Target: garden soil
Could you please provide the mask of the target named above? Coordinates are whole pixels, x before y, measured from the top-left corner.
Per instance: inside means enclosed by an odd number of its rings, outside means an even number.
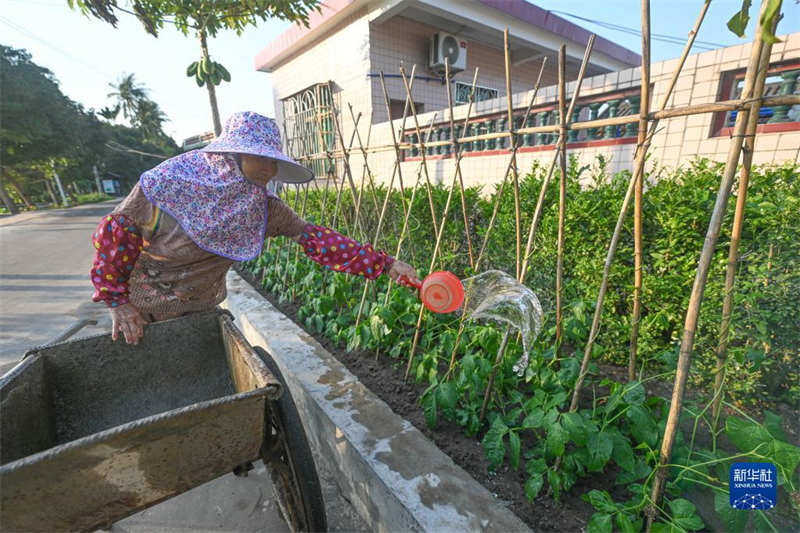
[[[596,487],[607,490],[615,501],[624,501],[631,496],[624,487],[613,483],[618,473],[614,465],[604,471],[579,479],[573,487],[557,501],[545,489],[533,502],[529,502],[523,490],[528,477],[522,465],[516,472],[506,463],[493,473],[488,470],[488,462],[480,442],[485,432],[485,428],[475,437],[468,437],[461,426],[440,416],[435,429],[428,427],[418,399],[426,389],[426,384],[404,383],[404,369],[402,363],[386,358],[376,359],[375,352],[358,350],[350,352],[337,346],[324,336],[313,332],[308,332],[328,351],[343,364],[370,390],[390,406],[394,412],[410,422],[456,463],[479,482],[530,527],[535,531],[582,532],[595,510],[580,497]],[[299,305],[289,302],[280,303],[274,295],[261,289],[249,272],[237,268],[237,272],[274,306],[305,330],[304,326],[296,319]],[[800,421],[789,406],[779,404],[773,407],[783,419],[788,441],[796,445],[800,442]],[[648,393],[670,398],[672,390],[671,383],[649,382]],[[608,365],[600,365],[603,372],[611,378],[621,381],[626,379],[626,369]],[[700,511],[706,505],[713,510],[713,501],[704,502],[701,494],[685,495],[696,502]],[[714,513],[700,513],[713,529],[718,528]],[[699,443],[709,445],[709,436],[697,434]],[[720,444],[726,448],[730,446],[722,434]],[[782,516],[777,522],[780,531],[786,519]],[[692,431],[690,423],[683,431]]]
[[[506,506],[535,531],[582,531],[594,511],[592,507],[581,499],[581,495],[598,486],[609,487],[610,474],[600,474],[581,479],[569,493],[561,495],[560,501],[555,501],[551,495],[542,494],[532,503],[528,502],[523,488],[528,477],[523,468],[516,472],[506,464],[495,472],[489,472],[488,463],[481,444],[482,432],[476,438],[466,436],[461,426],[440,417],[435,430],[428,427],[421,407],[417,401],[425,390],[424,384],[404,383],[404,369],[398,366],[386,364],[387,357],[377,361],[374,352],[362,351],[349,352],[336,346],[324,336],[309,332],[327,350],[343,364],[369,389],[390,406],[394,412],[410,422],[454,461],[493,494]],[[298,305],[289,302],[279,303],[277,297],[257,287],[249,273],[238,269],[239,274],[252,285],[279,310],[294,321],[301,328],[306,329],[297,319]],[[612,496],[621,500],[628,497],[623,489],[617,487],[611,491]]]

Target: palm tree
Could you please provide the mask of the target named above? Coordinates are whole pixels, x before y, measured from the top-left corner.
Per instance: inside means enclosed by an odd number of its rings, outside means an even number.
[[[120,109],[120,105],[118,104],[113,107],[104,107],[97,111],[97,114],[106,120],[111,121],[115,119],[119,113]]]
[[[116,99],[117,105],[121,108],[124,118],[131,120],[136,116],[137,110],[139,105],[142,100],[147,98],[147,90],[144,86],[137,83],[135,79],[135,75],[132,73],[127,75],[122,75],[116,85],[112,83],[108,84],[115,91],[108,94],[107,97]]]
[[[146,139],[157,139],[165,135],[162,129],[162,124],[169,119],[160,108],[157,103],[151,100],[144,98],[138,102],[136,114],[131,121],[132,125],[141,130]]]

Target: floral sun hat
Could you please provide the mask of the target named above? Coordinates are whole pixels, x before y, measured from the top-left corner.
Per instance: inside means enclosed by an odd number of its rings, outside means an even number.
[[[222,153],[206,153],[194,150],[174,157],[143,173],[140,180],[141,189],[149,201],[173,217],[188,235],[201,249],[236,261],[249,260],[259,254],[265,239],[268,199],[275,196],[265,188],[249,181],[241,172],[232,154]]]
[[[246,111],[233,114],[226,122],[221,135],[201,150],[202,152],[247,154],[271,158],[277,161],[279,169],[274,179],[287,183],[306,183],[314,178],[313,172],[299,164],[289,157],[283,154],[280,131],[277,124],[274,120],[253,112]]]

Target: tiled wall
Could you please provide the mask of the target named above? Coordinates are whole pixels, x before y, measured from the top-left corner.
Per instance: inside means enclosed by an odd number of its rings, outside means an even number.
[[[372,146],[391,144],[390,122],[386,122],[385,102],[379,78],[369,77],[369,73],[397,74],[402,60],[409,74],[414,61],[418,64],[418,76],[432,76],[426,69],[428,38],[437,29],[402,17],[396,17],[384,24],[370,24],[365,10],[343,21],[323,39],[274,70],[273,79],[276,115],[281,119],[281,100],[316,83],[333,80],[345,139],[351,138],[354,129],[347,103],[352,104],[355,114],[362,113],[359,129],[362,138]],[[650,166],[677,167],[697,156],[725,161],[730,141],[726,136],[711,137],[713,113],[663,120],[651,146]],[[689,56],[667,107],[717,101],[722,73],[746,67],[751,44],[740,45]],[[506,111],[502,42],[495,49],[470,42],[468,50],[468,68],[454,78],[471,84],[471,68],[480,67],[478,85],[497,88],[501,97],[494,100],[479,102],[473,106],[472,117]],[[757,164],[799,159],[800,131],[794,130],[758,134],[753,162]],[[508,154],[472,155],[462,160],[462,173],[466,184],[492,184],[501,181],[508,162]],[[581,99],[640,88],[640,68],[632,69],[586,78],[581,90]],[[594,164],[599,153],[610,159],[609,171],[631,169],[635,143],[613,145],[590,144],[568,152],[584,164]],[[433,108],[442,107],[434,114],[437,122],[447,120],[445,87],[438,81],[417,80],[413,91],[415,101],[426,103],[426,112],[417,117],[423,129],[434,117]],[[677,63],[676,59],[652,64],[651,74],[653,89],[651,111],[658,108]],[[800,60],[800,32],[786,36],[773,46],[772,64]],[[371,153],[367,162],[377,181],[388,181],[394,165],[394,150]],[[539,60],[514,66],[512,88],[531,87],[538,73]],[[546,72],[535,106],[553,104],[557,97],[554,64]],[[518,167],[526,172],[536,160],[548,166],[553,156],[552,148],[518,153]],[[451,181],[454,171],[451,158],[428,161],[429,173],[435,181]],[[387,88],[391,99],[403,100],[406,92],[399,78],[387,78]],[[401,164],[406,184],[416,178],[420,162],[408,161]],[[525,109],[531,95],[530,90],[512,94],[514,109]],[[350,162],[356,180],[362,175],[363,158],[356,151]],[[454,120],[464,119],[467,106],[457,106],[454,111]],[[574,89],[574,82],[567,85],[568,98]],[[414,128],[410,117],[405,128]],[[575,71],[569,73],[568,80],[575,77]]]
[[[370,117],[370,89],[365,80],[369,67],[369,31],[366,11],[362,10],[345,19],[328,33],[328,37],[315,43],[291,59],[275,69],[272,76],[276,118],[282,123],[282,100],[314,84],[333,81],[336,103],[339,107],[341,122],[344,131],[351,132],[353,128],[347,103],[352,103],[356,116],[360,111],[364,117]]]
[[[650,168],[676,168],[698,156],[725,161],[731,138],[724,136],[712,136],[713,113],[662,120],[650,146]],[[721,73],[746,67],[750,50],[750,43],[689,56],[666,108],[717,101]],[[794,122],[786,131],[759,133],[756,140],[754,164],[800,160],[800,124]],[[471,155],[462,159],[462,173],[466,185],[490,185],[501,181],[509,159],[507,152],[495,155]],[[600,154],[610,159],[609,171],[614,172],[631,168],[635,143],[604,145],[596,143],[567,151],[569,155],[577,157],[581,164],[596,165],[596,156]],[[627,89],[639,89],[641,76],[639,67],[628,70],[587,78],[581,90],[581,99]],[[652,64],[651,77],[653,87],[651,111],[659,108],[678,60],[671,60]],[[771,64],[800,61],[800,32],[782,37],[782,41],[773,46]],[[373,175],[380,181],[389,181],[394,163],[394,151],[372,153],[368,162]],[[433,181],[450,183],[454,175],[453,158],[428,160],[428,170]],[[518,154],[518,168],[526,172],[537,161],[549,166],[554,150],[546,148],[538,151],[529,151]],[[474,106],[472,117],[506,111],[506,98],[498,99],[482,102]],[[390,122],[372,125],[371,147],[391,143]],[[418,159],[401,164],[405,183],[415,180],[420,167]],[[551,104],[557,99],[557,87],[549,86],[539,92],[536,105]],[[528,92],[513,94],[514,109],[524,109],[530,96]],[[467,105],[454,109],[454,120],[464,119]],[[420,124],[427,124],[432,118],[432,112],[419,115]],[[353,175],[361,176],[361,161],[354,160]],[[574,86],[573,82],[567,86],[567,96],[571,96]],[[447,117],[438,113],[437,122]],[[410,122],[406,124],[407,131],[414,124]],[[394,127],[399,129],[399,119]]]
[[[390,76],[398,74],[401,64],[409,75],[413,64],[417,64],[417,76],[432,78],[437,77],[426,69],[429,58],[429,39],[439,29],[404,17],[398,16],[383,24],[370,24],[371,44],[370,52],[371,73],[376,75],[381,71]],[[453,77],[454,84],[457,80],[471,85],[475,69],[479,68],[477,85],[498,90],[498,95],[504,96],[506,92],[503,44],[501,40],[494,49],[470,40],[467,50],[467,68]],[[413,88],[414,101],[425,103],[426,111],[446,109],[448,105],[446,93],[442,81],[418,79]],[[512,71],[512,91],[532,88],[536,82],[541,64],[540,58],[515,66]],[[384,96],[379,77],[371,77],[374,122],[381,122],[388,119]],[[387,93],[391,99],[404,100],[406,93],[402,80],[396,77],[386,77]],[[542,86],[557,83],[557,65],[551,60],[542,77]],[[578,70],[574,67],[567,70],[567,79],[576,79]]]

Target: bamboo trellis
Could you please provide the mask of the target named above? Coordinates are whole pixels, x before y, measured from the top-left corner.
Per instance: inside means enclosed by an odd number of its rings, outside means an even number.
[[[545,66],[544,60],[525,115],[517,128],[512,102],[509,33],[504,33],[504,46],[508,131],[468,134],[478,73],[476,69],[461,132],[457,128],[450,88],[449,63],[445,77],[451,138],[432,140],[435,113],[427,126],[421,124],[412,95],[415,67],[409,77],[400,69],[405,95],[405,104],[398,137],[383,73],[380,78],[392,136],[392,143],[372,145],[357,132],[359,118],[348,103],[355,131],[346,145],[335,105],[331,101],[336,140],[321,153],[306,155],[304,162],[327,159],[329,168],[336,168],[335,161],[342,160],[343,173],[327,181],[322,210],[326,213],[329,181],[336,187],[336,205],[332,219],[335,226],[345,188],[349,188],[354,206],[351,229],[365,237],[361,206],[362,194],[357,192],[349,161],[355,137],[363,159],[361,192],[366,178],[377,221],[374,242],[378,244],[390,204],[389,192],[380,206],[369,165],[370,155],[394,150],[395,159],[388,189],[392,189],[397,176],[404,219],[395,254],[399,255],[409,231],[409,220],[416,193],[423,178],[436,242],[430,262],[431,271],[442,259],[440,248],[454,191],[459,191],[470,268],[478,273],[509,176],[514,191],[515,271],[517,280],[524,284],[547,191],[554,168],[559,167],[559,201],[556,279],[556,344],[561,342],[564,223],[568,202],[566,191],[568,141],[573,132],[609,127],[637,125],[636,144],[631,177],[620,207],[616,224],[607,250],[591,326],[568,410],[576,411],[602,318],[603,304],[623,225],[633,199],[634,257],[633,302],[628,377],[631,381],[637,378],[637,346],[643,303],[643,192],[647,154],[661,120],[717,112],[738,111],[724,171],[688,305],[673,392],[647,519],[648,530],[657,516],[682,405],[700,307],[712,256],[741,157],[742,168],[727,267],[722,319],[717,350],[717,370],[713,400],[713,419],[718,420],[722,401],[727,344],[739,243],[742,228],[747,188],[760,106],[800,105],[800,95],[763,96],[771,45],[763,41],[760,25],[756,31],[740,99],[667,108],[674,89],[711,2],[705,0],[657,108],[651,111],[650,48],[650,0],[642,0],[642,58],[639,109],[633,114],[578,122],[574,111],[595,38],[589,40],[569,105],[566,100],[565,46],[559,51],[558,123],[527,126]],[[461,162],[466,144],[501,139],[507,141],[509,160],[483,242],[476,255],[471,239]],[[522,249],[522,219],[517,159],[520,135],[557,134],[552,161],[543,181],[529,228],[526,246]],[[453,151],[453,175],[443,213],[435,212],[427,151],[439,147]],[[421,153],[410,203],[406,202],[403,174],[403,154],[410,149]],[[505,354],[511,328],[503,336],[485,392],[480,418],[484,417],[490,399],[495,375]],[[406,367],[406,379],[410,373],[425,311],[421,307]],[[450,360],[448,378],[453,368],[465,321],[462,315]],[[415,142],[402,138],[409,112],[414,121]],[[358,314],[359,321],[369,291],[365,285]],[[384,298],[387,303],[391,289],[391,283]],[[769,0],[762,0],[762,13]],[[293,199],[297,206],[299,190]]]

